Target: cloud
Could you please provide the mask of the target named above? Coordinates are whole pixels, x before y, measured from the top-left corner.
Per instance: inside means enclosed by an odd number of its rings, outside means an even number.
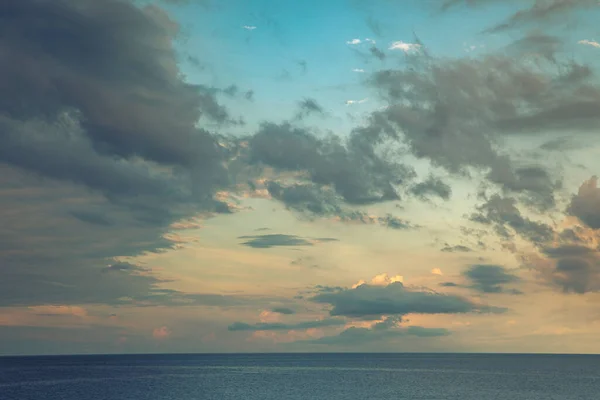
[[[304,98],[299,104],[300,110],[298,113],[297,118],[302,118],[308,116],[312,114],[317,114],[322,116],[326,114],[323,108],[315,99],[309,98]]]
[[[286,186],[274,181],[267,181],[266,186],[269,193],[273,198],[282,202],[289,209],[297,211],[306,216],[333,217],[340,221],[349,223],[354,222],[365,224],[378,224],[389,229],[402,230],[417,229],[418,226],[400,218],[390,214],[380,217],[368,215],[364,212],[347,207],[343,204],[344,199],[329,188],[309,183],[297,183]]]
[[[542,279],[550,285],[559,288],[566,293],[584,294],[590,292],[600,292],[600,252],[596,249],[579,245],[564,245],[544,249],[544,254],[550,259],[546,261],[542,260],[530,264],[539,274]]]
[[[576,43],[580,44],[585,45],[597,48],[600,48],[600,43],[599,43],[595,41],[587,40],[581,40]]]
[[[384,286],[377,286],[364,284],[354,288],[331,293],[322,293],[310,298],[314,302],[332,305],[331,316],[341,316],[376,319],[382,315],[431,314],[447,314],[476,312],[485,313],[503,312],[505,309],[476,304],[465,298],[457,296],[433,292],[419,291],[408,289],[400,281]]]
[[[515,232],[536,245],[542,245],[553,239],[554,229],[546,224],[531,220],[523,216],[516,206],[516,200],[513,198],[502,197],[496,194],[488,199],[485,203],[477,207],[478,212],[471,216],[471,220],[481,223],[494,226],[496,233],[500,236],[507,239],[511,237],[511,231],[506,227],[509,227]]]
[[[462,245],[449,246],[447,243],[440,251],[445,252],[455,253],[456,252],[470,252],[473,250],[472,249],[466,246]]]
[[[125,262],[117,262],[106,267],[106,271],[119,271],[123,272],[136,271],[145,271],[145,269],[133,264]]]
[[[459,287],[461,286],[456,283],[452,282],[444,282],[440,283],[440,286],[445,287]]]
[[[268,234],[264,235],[260,235],[240,236],[239,239],[250,239],[240,244],[255,248],[266,248],[296,246],[312,246],[317,243],[322,242],[326,242],[337,241],[337,239],[327,238],[306,239],[294,235],[278,234]]]
[[[353,39],[346,42],[346,43],[350,45],[357,45],[362,43],[361,39],[357,38],[355,38]]]
[[[217,102],[215,90],[183,81],[173,44],[180,27],[156,6],[137,7],[133,2],[114,0],[67,0],[59,1],[9,0],[3,5],[12,11],[0,17],[4,33],[0,38],[0,62],[6,66],[0,76],[0,85],[5,89],[0,96],[0,179],[1,218],[9,224],[1,228],[0,262],[7,278],[0,281],[0,305],[61,304],[112,304],[160,302],[173,304],[200,301],[183,293],[159,291],[162,280],[135,266],[116,262],[115,257],[140,255],[172,248],[174,243],[164,237],[172,223],[199,213],[223,210],[222,204],[213,198],[216,188],[230,184],[225,167],[229,151],[217,137],[201,127],[205,122],[227,124],[231,118],[227,110]]]
[[[270,310],[272,311],[272,312],[286,315],[290,315],[295,314],[295,311],[293,309],[285,307],[276,307]]]
[[[441,269],[439,268],[434,268],[431,270],[431,274],[439,276],[442,276],[443,274]]]
[[[152,333],[153,338],[159,340],[163,340],[171,336],[171,331],[168,327],[164,326],[157,328],[155,328]]]
[[[520,278],[512,274],[504,267],[496,265],[486,265],[481,264],[471,266],[465,271],[462,274],[473,283],[469,287],[483,293],[499,293],[522,294],[520,291],[513,289],[506,289],[504,286],[508,284],[520,282]]]
[[[598,188],[598,178],[594,176],[582,184],[579,189],[577,194],[573,196],[567,210],[569,214],[577,217],[586,225],[593,229],[600,229],[600,188]]]
[[[429,196],[436,196],[444,200],[449,200],[451,196],[452,192],[451,187],[440,179],[433,176],[429,176],[425,181],[417,183],[410,188],[410,192],[414,195],[422,199],[426,198]]]
[[[257,27],[255,26],[248,25],[244,25],[243,28],[250,31],[257,29]]]
[[[410,58],[405,67],[379,71],[373,74],[370,82],[379,92],[388,105],[371,116],[370,129],[384,137],[394,138],[407,145],[416,157],[426,159],[453,174],[464,176],[471,167],[486,174],[489,181],[498,186],[507,194],[518,194],[541,209],[554,207],[554,192],[560,185],[560,179],[553,177],[544,165],[528,165],[499,150],[505,138],[551,130],[556,132],[591,131],[600,121],[600,90],[589,80],[593,73],[589,67],[568,61],[547,63],[541,66],[504,54],[489,54],[476,58],[437,59],[432,56],[416,55]]]
[[[564,44],[563,40],[559,37],[547,34],[539,31],[534,32],[530,32],[521,38],[508,45],[506,49],[507,53],[516,57],[521,58],[533,59],[533,60],[541,58],[551,62],[557,62],[557,53],[563,50]]]
[[[281,171],[302,171],[308,174],[312,182],[320,186],[329,185],[349,204],[363,205],[400,199],[395,187],[413,176],[413,170],[391,157],[384,157],[379,151],[380,142],[371,136],[369,129],[353,131],[345,144],[340,138],[332,136],[317,138],[309,130],[295,127],[288,123],[280,124],[265,123],[253,137],[249,138],[248,145],[250,163],[267,165]]]
[[[369,48],[369,53],[381,61],[384,61],[386,58],[386,54],[381,50],[375,46],[374,45]]]
[[[366,97],[365,99],[357,100],[346,100],[345,103],[346,105],[359,104],[363,103],[369,100]]]
[[[554,24],[567,20],[569,14],[579,10],[597,7],[598,4],[596,0],[534,0],[527,2],[528,6],[517,11],[511,14],[505,21],[487,29],[487,32],[493,33],[518,28],[524,28],[532,24],[544,25],[550,22]],[[446,10],[459,4],[464,4],[470,6],[474,6],[483,5],[489,3],[502,3],[497,0],[446,0],[442,2],[442,9]]]
[[[403,283],[404,279],[402,275],[389,276],[386,272],[381,274],[377,275],[372,278],[370,284],[374,286],[386,286],[392,283],[398,282]],[[352,286],[353,289],[367,283],[363,280],[361,280]]]
[[[282,323],[263,323],[249,324],[241,322],[235,322],[228,327],[228,331],[261,331],[284,330],[309,329],[327,327],[346,325],[346,320],[339,318],[326,318],[328,319],[301,322],[288,324]]]
[[[401,41],[395,41],[389,46],[389,50],[400,50],[405,52],[406,53],[417,51],[421,48],[420,44],[412,43],[408,43]]]
[[[307,341],[300,341],[303,343],[307,343],[323,345],[355,346],[375,342],[387,341],[411,336],[425,338],[447,336],[451,334],[449,330],[442,328],[426,328],[418,326],[409,326],[407,327],[383,330],[355,327],[351,327],[334,336],[325,336],[318,339]]]

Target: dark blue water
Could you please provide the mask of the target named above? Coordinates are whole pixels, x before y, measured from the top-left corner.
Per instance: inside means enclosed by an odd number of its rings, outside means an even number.
[[[505,400],[600,399],[600,356],[558,355],[518,355],[346,354],[264,354],[260,355],[154,355],[30,357],[0,358],[0,400],[52,399],[69,400],[133,400],[242,399],[246,400],[293,399],[416,399]]]

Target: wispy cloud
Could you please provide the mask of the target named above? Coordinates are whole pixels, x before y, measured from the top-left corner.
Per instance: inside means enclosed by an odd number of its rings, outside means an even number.
[[[577,43],[580,44],[590,46],[597,48],[600,48],[600,43],[596,42],[598,41],[588,40],[581,40]]]
[[[416,51],[420,49],[421,45],[414,43],[409,43],[401,41],[396,41],[391,44],[388,49],[391,50],[400,50],[405,52],[406,53],[412,52]]]

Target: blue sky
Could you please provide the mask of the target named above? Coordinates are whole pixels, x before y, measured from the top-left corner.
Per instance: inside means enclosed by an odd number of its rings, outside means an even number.
[[[402,50],[388,50],[392,43],[399,41],[413,43],[416,35],[435,55],[452,57],[470,51],[481,51],[481,46],[492,46],[505,42],[507,38],[483,37],[479,34],[491,22],[509,11],[508,7],[497,7],[474,14],[463,10],[447,15],[435,15],[435,9],[416,1],[398,2],[380,1],[369,4],[344,0],[292,2],[262,1],[230,1],[209,6],[192,2],[186,6],[173,8],[172,13],[183,27],[184,35],[181,45],[182,50],[207,64],[203,71],[188,65],[184,70],[191,80],[223,87],[233,82],[243,89],[254,88],[258,105],[251,109],[266,120],[265,111],[276,109],[285,119],[293,115],[299,99],[310,97],[318,98],[322,105],[336,115],[343,116],[346,111],[371,110],[376,106],[364,104],[349,108],[344,106],[347,100],[357,101],[368,98],[372,102],[376,101],[372,90],[362,84],[369,74],[377,70],[393,67],[405,61]],[[387,55],[387,59],[382,61],[369,56],[369,48],[374,45]],[[360,39],[360,44],[348,44],[355,39]]]

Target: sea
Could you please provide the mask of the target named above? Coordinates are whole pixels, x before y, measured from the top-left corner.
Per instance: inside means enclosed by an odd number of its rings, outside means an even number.
[[[259,354],[121,355],[0,357],[0,400],[219,400],[236,399],[247,400],[383,399],[478,400],[600,400],[600,356],[584,355],[417,354]]]

